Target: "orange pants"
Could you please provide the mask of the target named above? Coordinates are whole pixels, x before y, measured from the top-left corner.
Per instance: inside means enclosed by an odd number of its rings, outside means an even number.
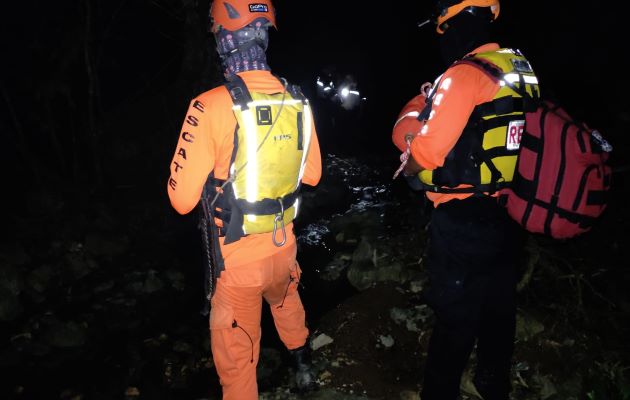
[[[296,260],[296,244],[295,243],[268,257],[248,264],[226,267],[217,281],[216,291],[211,302],[210,323],[212,355],[223,390],[223,400],[258,400],[258,391],[256,377],[256,368],[259,356],[261,332],[260,324],[263,296],[270,306],[276,328],[282,341],[289,350],[304,346],[309,332],[305,323],[305,312],[297,290],[298,283],[301,271]]]

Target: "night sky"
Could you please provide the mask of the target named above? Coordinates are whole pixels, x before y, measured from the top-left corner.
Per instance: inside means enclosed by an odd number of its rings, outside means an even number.
[[[140,147],[156,157],[154,168],[124,178],[111,171],[108,180],[164,180],[171,151],[189,99],[221,82],[211,41],[205,32],[209,4],[176,0],[124,1],[18,2],[11,12],[3,12],[2,35],[3,46],[2,77],[3,104],[0,122],[10,131],[22,131],[21,135],[9,134],[10,146],[31,149],[33,158],[45,163],[44,180],[73,178],[85,183],[95,178],[84,171],[91,162],[82,133],[86,128],[90,102],[86,57],[92,60],[93,96],[102,143],[97,146],[133,158]],[[366,2],[325,0],[316,2],[276,1],[278,31],[272,31],[268,59],[275,73],[302,85],[307,94],[324,67],[334,67],[339,74],[353,74],[367,99],[366,111],[355,121],[361,138],[352,140],[359,154],[366,148],[390,148],[390,130],[401,107],[416,94],[421,83],[432,80],[443,71],[433,30],[415,26],[430,14],[431,2],[382,2],[375,6]],[[572,2],[550,2],[538,0],[505,2],[495,26],[502,45],[518,48],[530,59],[540,79],[543,93],[559,100],[579,118],[607,133],[612,142],[626,142],[621,130],[628,125],[630,81],[623,72],[622,55],[627,47],[622,37],[623,17],[613,8],[602,5],[578,6]],[[23,185],[22,177],[32,178],[33,167],[24,166],[25,155],[13,150],[9,156],[10,164],[20,166],[10,177],[13,185]],[[314,107],[318,120],[329,118]],[[325,131],[320,133],[326,148]],[[334,151],[334,142],[326,146]]]
[[[4,142],[3,215],[2,243],[32,240],[16,222],[37,224],[56,215],[89,215],[95,203],[124,211],[127,203],[139,214],[145,213],[172,229],[193,229],[193,217],[179,217],[169,206],[166,190],[170,162],[190,99],[222,82],[213,42],[206,32],[209,3],[193,0],[25,1],[15,2],[0,14],[1,59],[0,64],[0,130]],[[391,130],[401,108],[419,92],[420,85],[444,72],[433,28],[416,26],[430,15],[433,1],[379,2],[332,0],[314,1],[276,0],[278,30],[271,33],[268,59],[272,72],[302,86],[306,94],[313,94],[316,78],[326,68],[334,68],[339,75],[353,74],[366,101],[361,111],[346,112],[312,98],[323,153],[343,153],[392,174],[398,165],[398,151],[391,142]],[[610,162],[622,174],[627,174],[630,121],[630,79],[627,72],[627,18],[610,2],[594,2],[584,6],[572,1],[516,0],[502,2],[501,15],[494,25],[500,45],[521,49],[538,75],[543,96],[556,99],[576,118],[600,130],[615,148]],[[615,196],[628,194],[623,178],[617,180]]]

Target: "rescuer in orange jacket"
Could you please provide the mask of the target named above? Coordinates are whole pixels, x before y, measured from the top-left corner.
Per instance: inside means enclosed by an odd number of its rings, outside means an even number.
[[[298,88],[272,75],[266,59],[269,26],[276,26],[275,13],[271,0],[261,0],[254,3],[242,0],[214,0],[211,10],[212,28],[225,72],[226,84],[201,94],[190,103],[171,165],[167,189],[173,207],[183,215],[196,207],[202,195],[209,191],[211,220],[210,233],[220,249],[220,258],[216,263],[225,265],[216,282],[216,290],[211,298],[210,325],[212,355],[223,390],[223,400],[258,400],[256,376],[261,334],[260,326],[262,299],[269,303],[278,333],[294,359],[298,389],[312,389],[316,382],[310,370],[308,335],[304,309],[297,290],[301,272],[296,257],[296,243],[292,222],[299,209],[298,191],[301,184],[316,185],[321,177],[321,156],[310,107]]]
[[[422,394],[422,400],[453,400],[458,397],[461,376],[476,343],[477,365],[473,382],[485,400],[508,400],[510,390],[510,373],[515,331],[517,264],[522,245],[522,232],[496,200],[496,192],[511,181],[524,123],[524,111],[530,106],[504,82],[486,72],[485,68],[493,68],[536,97],[538,93],[538,83],[529,63],[518,50],[506,49],[491,41],[490,26],[499,14],[499,0],[443,0],[438,2],[435,18],[442,56],[448,68],[433,84],[424,84],[420,93],[404,107],[395,124],[392,135],[394,144],[403,152],[401,172],[426,191],[426,196],[434,202],[431,218],[427,264],[430,284],[424,294],[427,302],[435,312],[436,320],[429,343]]]

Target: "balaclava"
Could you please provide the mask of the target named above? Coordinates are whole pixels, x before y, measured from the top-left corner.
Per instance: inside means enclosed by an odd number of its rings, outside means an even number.
[[[229,78],[240,72],[255,70],[270,70],[265,54],[268,44],[268,32],[269,22],[264,18],[258,18],[248,25],[236,31],[232,31],[221,29],[215,34],[217,46],[217,51],[220,57],[226,78]]]

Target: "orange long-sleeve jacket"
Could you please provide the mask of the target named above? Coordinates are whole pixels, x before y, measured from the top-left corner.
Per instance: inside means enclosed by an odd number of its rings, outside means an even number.
[[[214,177],[227,180],[233,148],[234,134],[237,122],[232,110],[233,103],[227,90],[223,85],[197,96],[191,102],[185,118],[173,159],[170,166],[171,174],[168,180],[167,190],[172,205],[181,215],[190,212],[199,202],[205,182],[210,172],[214,171]],[[273,243],[271,233],[248,235],[229,245],[223,245],[223,238],[220,238],[222,255],[227,265],[241,265],[265,257],[279,250]],[[269,94],[281,92],[284,86],[268,71],[248,71],[238,74],[244,81],[249,90]],[[319,182],[321,175],[321,158],[319,145],[314,125],[312,125],[312,134],[302,180],[304,184],[314,186]],[[296,242],[292,223],[286,227],[287,239],[286,246]]]
[[[479,69],[465,64],[460,64],[448,69],[437,81],[437,91],[433,98],[432,112],[426,122],[419,121],[417,117],[425,105],[425,98],[421,95],[416,96],[407,103],[401,112],[392,132],[392,138],[395,145],[402,151],[406,151],[407,145],[404,138],[410,134],[414,137],[410,147],[412,157],[424,169],[433,170],[444,165],[446,157],[457,142],[473,111],[475,106],[492,100],[501,87]],[[436,207],[441,203],[457,198],[463,199],[473,194],[449,194],[426,192],[427,197],[433,202]],[[499,45],[495,43],[488,43],[474,50],[469,54],[499,50]]]

